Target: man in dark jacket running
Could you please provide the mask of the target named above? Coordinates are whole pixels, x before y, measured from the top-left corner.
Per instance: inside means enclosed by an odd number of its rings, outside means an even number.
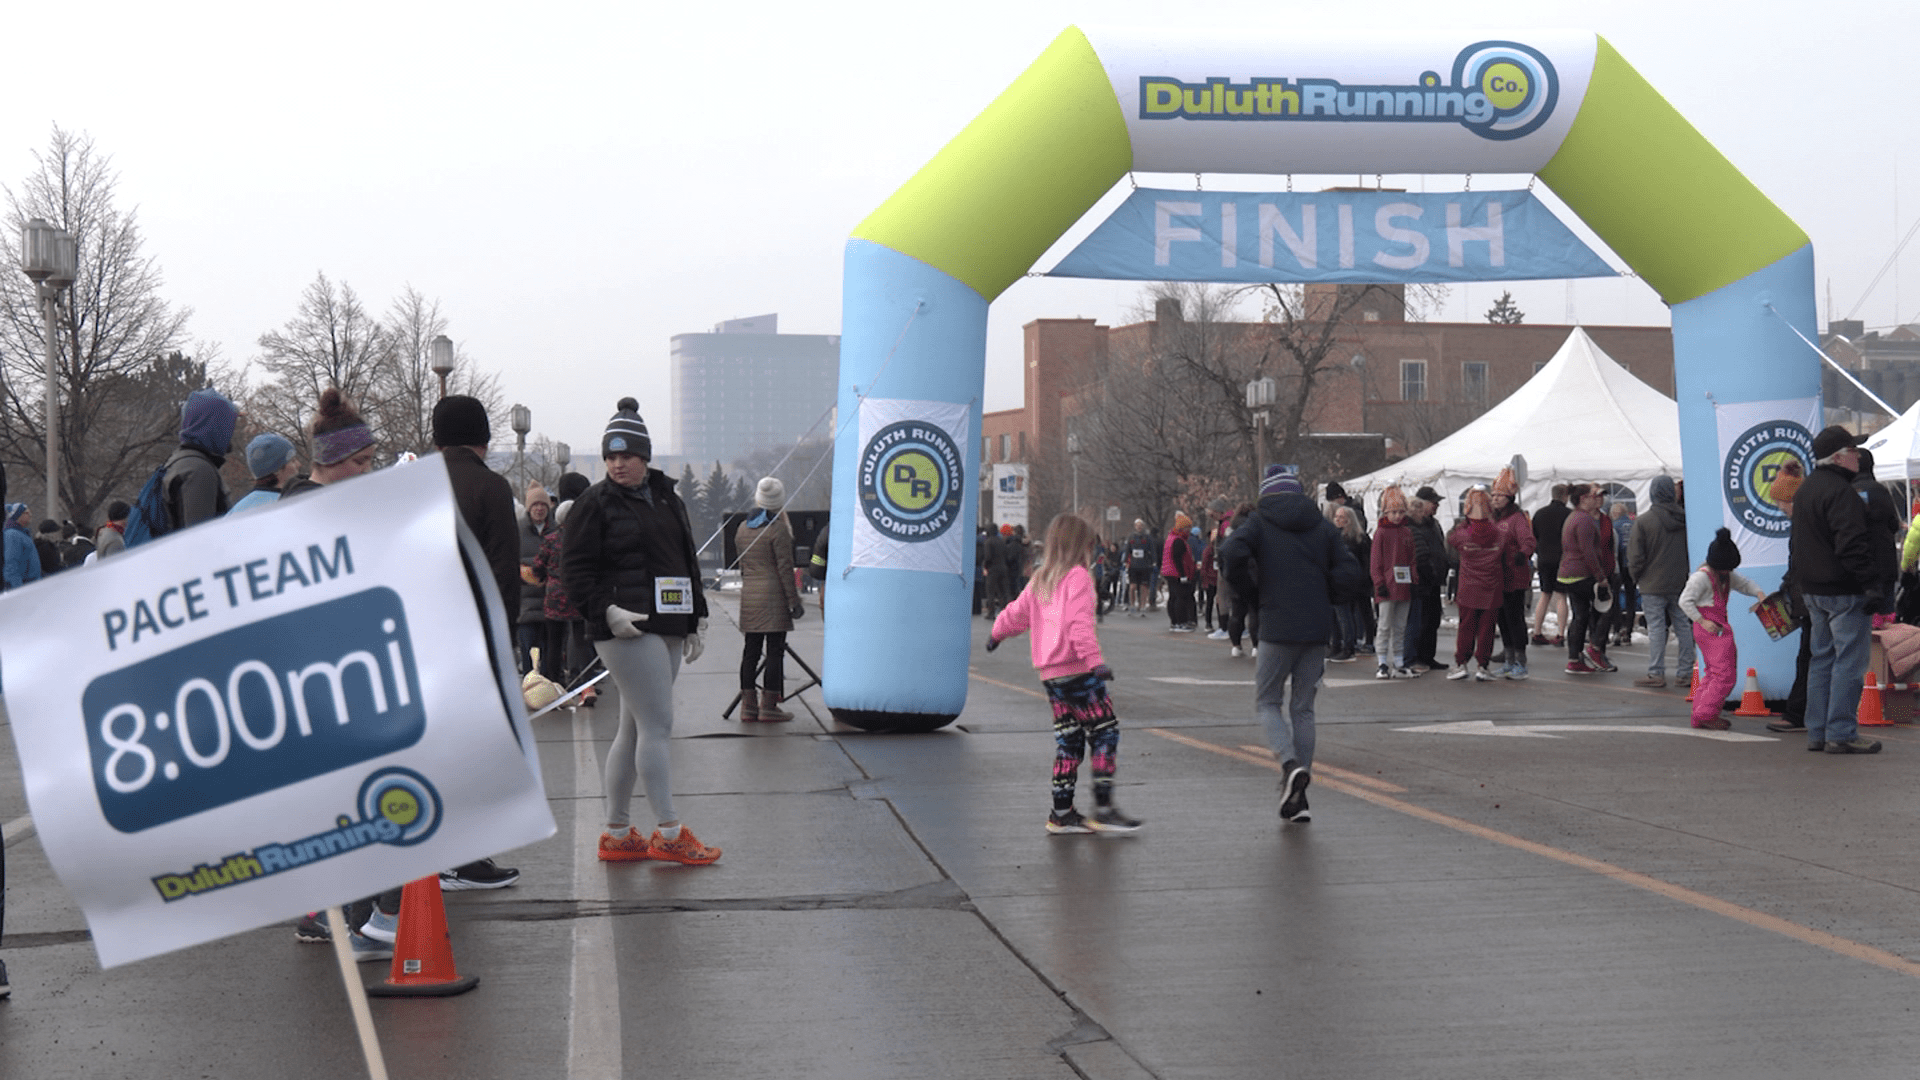
[[[1237,595],[1258,598],[1260,647],[1256,670],[1255,712],[1265,728],[1270,748],[1282,765],[1282,820],[1303,823],[1311,820],[1306,795],[1315,744],[1315,695],[1324,671],[1336,600],[1365,598],[1369,589],[1367,573],[1349,551],[1339,532],[1304,493],[1296,466],[1269,465],[1256,510],[1222,543],[1221,566]],[[1291,702],[1286,701],[1288,682],[1292,683]]]
[[[1635,681],[1636,686],[1658,688],[1668,686],[1664,670],[1668,635],[1670,627],[1678,647],[1674,681],[1677,686],[1687,686],[1695,665],[1695,650],[1690,621],[1678,605],[1680,594],[1693,570],[1688,558],[1685,511],[1675,479],[1664,474],[1653,479],[1650,486],[1650,508],[1635,519],[1627,543],[1627,568],[1638,585],[1649,636],[1649,661],[1646,675]]]
[[[1809,750],[1824,750],[1831,754],[1872,754],[1882,749],[1879,741],[1859,737],[1856,711],[1869,658],[1871,612],[1885,603],[1885,585],[1879,580],[1867,524],[1866,505],[1851,486],[1859,470],[1858,438],[1837,424],[1821,431],[1812,442],[1816,467],[1795,496],[1789,545],[1791,570],[1803,594],[1809,617],[1810,655],[1805,721]]]

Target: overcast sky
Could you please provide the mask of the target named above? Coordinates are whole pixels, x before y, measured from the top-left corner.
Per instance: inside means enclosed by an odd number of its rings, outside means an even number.
[[[171,302],[194,309],[191,333],[237,363],[255,355],[257,337],[289,319],[316,271],[350,284],[377,313],[408,283],[440,301],[463,352],[501,375],[508,398],[531,407],[536,433],[591,448],[619,396],[636,395],[661,444],[670,446],[668,338],[731,318],[778,311],[784,332],[839,333],[842,244],[853,227],[935,153],[1070,24],[1260,29],[1383,25],[1487,28],[1492,7],[1438,2],[1323,2],[979,0],[944,11],[895,3],[523,4],[343,0],[325,5],[108,3],[17,5],[8,9],[7,106],[0,110],[0,182],[16,190],[55,124],[91,135],[117,168],[121,208],[136,208]],[[1595,29],[1814,239],[1822,319],[1856,314],[1873,327],[1920,319],[1920,241],[1870,295],[1865,290],[1920,214],[1920,160],[1913,160],[1920,18],[1911,0],[1742,3],[1533,0],[1518,26]],[[1040,316],[1127,320],[1140,285],[1025,279],[992,307],[986,408],[1019,406],[1020,325]],[[1667,323],[1665,306],[1637,279],[1522,284],[1512,289],[1530,322]],[[1504,286],[1454,287],[1444,319],[1478,319]],[[1385,177],[1386,186],[1457,190],[1461,177]],[[1111,196],[1040,263],[1048,267],[1111,208]],[[1206,176],[1208,189],[1272,187],[1230,176]],[[1141,182],[1191,187],[1193,177],[1140,177]],[[1355,178],[1294,178],[1301,190]]]

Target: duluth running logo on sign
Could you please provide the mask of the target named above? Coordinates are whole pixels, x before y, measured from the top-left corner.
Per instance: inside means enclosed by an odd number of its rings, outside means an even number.
[[[225,631],[95,678],[84,690],[82,705],[96,795],[107,823],[122,833],[133,833],[411,747],[427,726],[404,606],[395,590],[379,587]],[[216,590],[214,605],[247,595],[242,581],[231,596]],[[110,638],[117,619],[107,616]],[[156,610],[169,611],[164,596]]]
[[[881,534],[902,542],[921,542],[940,537],[957,522],[961,512],[960,451],[946,431],[931,423],[908,421],[886,425],[865,443],[859,473],[859,497],[863,516]]]
[[[1485,139],[1512,140],[1537,130],[1552,114],[1558,95],[1558,76],[1541,51],[1512,41],[1485,41],[1468,46],[1453,60],[1451,82],[1443,83],[1437,71],[1424,71],[1413,84],[1350,85],[1324,78],[1255,77],[1241,84],[1219,76],[1192,84],[1173,77],[1151,76],[1141,77],[1138,116],[1143,120],[1215,120],[1232,121],[1457,123]]]
[[[1803,425],[1790,421],[1770,421],[1750,428],[1734,440],[1726,455],[1723,468],[1724,496],[1732,515],[1748,531],[1769,539],[1785,540],[1790,530],[1791,520],[1773,497],[1772,486],[1782,467],[1789,461],[1798,461],[1805,470],[1811,460],[1811,435]]]

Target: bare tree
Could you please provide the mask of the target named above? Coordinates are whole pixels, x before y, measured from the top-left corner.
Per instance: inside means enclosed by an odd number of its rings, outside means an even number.
[[[256,422],[289,438],[308,452],[304,426],[323,391],[335,387],[370,421],[376,420],[382,398],[384,372],[396,363],[393,342],[385,327],[368,313],[349,284],[330,281],[322,271],[303,291],[297,313],[279,330],[265,331],[257,341],[261,351],[253,360],[267,378],[249,397],[248,413]]]
[[[448,325],[437,300],[431,300],[409,284],[391,306],[383,325],[391,350],[391,360],[379,381],[379,397],[372,407],[377,415],[382,442],[395,450],[424,454],[432,451],[431,413],[439,396],[440,380],[431,367],[431,345],[434,338],[445,333]],[[486,406],[494,432],[508,431],[508,411],[496,372],[481,371],[472,359],[464,356],[456,347],[454,369],[447,379],[447,393],[474,396]],[[543,435],[534,439],[535,446],[552,444]],[[535,470],[535,480],[545,474]]]
[[[59,411],[61,502],[77,521],[96,521],[99,507],[113,497],[126,497],[177,442],[179,407],[187,392],[206,384],[207,363],[183,355],[190,309],[172,307],[161,297],[162,277],[156,262],[143,253],[143,238],[134,213],[115,207],[117,177],[90,137],[54,127],[45,152],[35,152],[36,167],[17,190],[7,189],[7,225],[0,246],[9,265],[19,265],[19,238],[27,220],[38,217],[67,230],[78,241],[78,269],[55,326],[60,348],[54,375],[62,405]],[[34,285],[18,273],[0,273],[0,456],[12,471],[16,496],[37,484],[44,495],[46,346],[42,314]]]

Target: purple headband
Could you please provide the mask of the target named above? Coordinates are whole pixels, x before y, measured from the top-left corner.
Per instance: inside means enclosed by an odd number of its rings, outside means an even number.
[[[340,463],[366,447],[373,445],[375,441],[368,426],[364,424],[357,424],[329,432],[314,434],[314,440],[316,448],[315,463],[321,465],[331,465]]]

